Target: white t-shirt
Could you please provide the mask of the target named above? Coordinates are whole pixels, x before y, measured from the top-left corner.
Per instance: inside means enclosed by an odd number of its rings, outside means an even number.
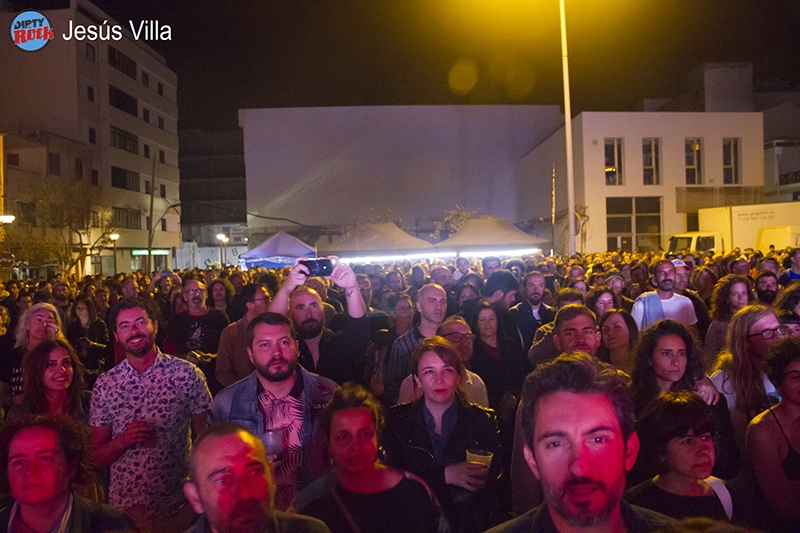
[[[666,300],[662,299],[659,300],[664,314],[664,319],[671,319],[686,325],[691,325],[696,324],[698,320],[691,300],[685,296],[673,293],[672,297]],[[643,294],[635,300],[631,313],[638,327],[642,332],[642,324],[644,317],[644,311]],[[648,295],[653,293],[644,293]]]

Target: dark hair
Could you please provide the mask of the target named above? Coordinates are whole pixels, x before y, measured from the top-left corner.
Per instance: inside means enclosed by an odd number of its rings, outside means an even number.
[[[214,280],[208,285],[207,290],[208,297],[212,303],[212,307],[214,302],[213,294],[213,290],[216,285],[223,285],[225,292],[225,300],[226,304],[229,304],[235,292],[234,288],[232,284],[228,279],[224,278],[219,278]]]
[[[540,365],[525,379],[521,404],[523,409],[521,421],[525,442],[534,451],[534,444],[536,404],[538,400],[550,394],[561,392],[580,394],[601,394],[606,396],[612,405],[625,442],[634,431],[634,417],[633,406],[628,387],[629,380],[625,374],[606,363],[602,362],[587,354],[577,352],[572,354],[562,354],[554,360]]]
[[[630,313],[623,309],[615,308],[607,311],[600,317],[598,327],[602,337],[602,328],[605,322],[612,316],[618,315],[622,317],[628,330],[628,346],[631,351],[638,342],[639,338],[639,332],[635,320]],[[595,354],[598,359],[605,362],[610,363],[610,351],[606,346],[603,339]]]
[[[73,368],[73,376],[72,381],[67,390],[70,414],[76,413],[80,407],[85,383],[84,380],[85,368],[74,349],[69,343],[61,339],[43,341],[23,357],[22,367],[24,379],[25,401],[30,404],[30,412],[38,414],[48,414],[47,393],[43,381],[43,377],[48,365],[50,352],[61,347],[67,351]]]
[[[661,258],[656,260],[655,260],[651,266],[650,270],[650,274],[654,276],[656,273],[658,266],[663,263],[668,263],[674,271],[675,269],[674,265],[671,260],[665,258]]]
[[[284,325],[289,329],[291,338],[295,339],[295,329],[291,320],[284,315],[272,312],[266,312],[255,317],[247,326],[247,346],[252,348],[255,327],[259,324],[275,325]]]
[[[602,295],[607,293],[611,295],[613,302],[613,308],[621,308],[621,303],[619,297],[614,293],[612,289],[606,286],[598,286],[590,289],[585,298],[585,305],[594,312],[597,301]]]
[[[484,296],[491,297],[497,290],[501,290],[504,295],[513,290],[519,291],[520,287],[519,282],[511,271],[501,269],[492,273],[487,280],[483,288]]]
[[[777,310],[793,311],[800,303],[800,282],[796,281],[783,289],[779,294],[774,304],[774,308]]]
[[[499,257],[493,256],[487,256],[483,258],[482,259],[482,268],[485,272],[486,267],[489,262],[498,261],[496,262],[501,263],[501,261]]]
[[[715,286],[712,295],[712,305],[711,314],[713,319],[721,321],[729,321],[732,317],[735,311],[731,308],[730,301],[730,296],[732,289],[735,284],[745,284],[748,294],[748,304],[754,300],[752,286],[750,279],[744,276],[733,274],[729,274],[719,279]]]
[[[387,299],[387,307],[389,311],[395,311],[399,302],[404,299],[409,300],[412,304],[413,309],[413,302],[412,298],[408,295],[404,293],[390,293]]]
[[[380,432],[383,425],[384,418],[381,404],[372,393],[356,383],[348,382],[334,392],[333,397],[324,410],[324,414],[322,420],[322,427],[325,435],[330,437],[331,424],[335,413],[348,409],[365,409],[369,411],[373,422],[376,433]]]
[[[556,335],[559,335],[564,322],[572,320],[580,316],[586,316],[592,320],[593,324],[597,324],[596,314],[590,309],[584,305],[580,304],[570,304],[560,307],[555,317],[553,330]]]
[[[472,309],[469,322],[468,324],[473,332],[479,332],[478,323],[480,313],[486,310],[490,310],[494,313],[496,318],[498,321],[498,326],[497,335],[499,342],[503,342],[499,338],[503,336],[500,326],[498,313],[495,305],[487,301],[479,301]]]
[[[260,288],[266,291],[268,297],[271,297],[269,290],[264,284],[256,283],[247,283],[243,288],[240,294],[242,298],[245,302],[253,302],[256,296],[260,292]]]
[[[754,283],[757,287],[759,281],[764,278],[771,277],[777,280],[777,276],[774,272],[767,270],[763,270],[759,271],[754,281]]]
[[[681,379],[672,385],[672,391],[693,391],[695,387],[695,381],[703,376],[703,369],[700,352],[689,330],[682,324],[673,320],[662,320],[649,327],[641,336],[636,351],[633,370],[631,375],[632,381],[632,394],[637,415],[641,413],[648,404],[661,393],[652,364],[654,352],[661,338],[671,335],[678,335],[686,345],[687,361],[686,369]]]
[[[434,352],[443,361],[448,365],[455,368],[459,376],[464,376],[464,364],[455,347],[452,343],[443,337],[437,335],[425,339],[417,346],[411,358],[410,365],[411,374],[415,376],[418,374],[418,370],[419,362],[424,354],[428,352]]]
[[[93,479],[92,438],[88,426],[69,416],[63,415],[40,415],[31,414],[9,421],[0,431],[0,492],[7,492],[11,490],[8,481],[8,466],[9,450],[11,442],[16,435],[25,430],[35,428],[39,428],[51,430],[57,433],[57,443],[68,464],[75,469],[75,473],[70,482],[75,483],[85,483]]]
[[[78,303],[84,303],[87,309],[90,324],[97,320],[98,316],[96,305],[93,299],[82,293],[75,297],[75,299],[71,307],[71,321],[79,323],[80,321],[75,310]]]
[[[158,321],[160,317],[157,307],[151,298],[141,295],[134,298],[126,298],[119,301],[108,310],[107,319],[107,325],[111,333],[116,332],[118,315],[121,311],[136,308],[140,308],[144,310],[148,317],[153,322]]]
[[[662,393],[649,403],[636,424],[636,429],[641,443],[639,460],[642,464],[644,472],[655,474],[665,474],[670,470],[666,460],[668,442],[672,439],[686,437],[691,431],[696,437],[708,433],[714,434],[714,419],[712,409],[696,394],[686,391]]]
[[[525,274],[521,281],[521,285],[524,287],[527,283],[528,279],[532,277],[541,277],[546,283],[545,275],[541,272],[538,270],[531,270]]]
[[[556,307],[561,307],[564,302],[568,302],[584,304],[585,300],[583,293],[576,289],[570,288],[562,288],[556,293],[555,298],[555,302]]]
[[[764,364],[764,372],[772,383],[778,388],[782,387],[785,376],[786,369],[791,363],[800,362],[800,337],[789,337],[776,342],[769,348]]]

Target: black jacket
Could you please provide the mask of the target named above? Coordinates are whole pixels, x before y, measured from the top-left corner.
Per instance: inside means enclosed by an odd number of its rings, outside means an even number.
[[[522,348],[526,353],[531,347],[536,330],[541,326],[554,320],[556,312],[553,308],[545,304],[541,304],[539,311],[540,320],[536,320],[532,312],[532,307],[528,302],[523,302],[511,308],[509,312],[517,327],[522,343]]]
[[[109,506],[96,503],[74,495],[72,509],[68,531],[72,533],[134,533],[138,531],[133,522],[128,516]],[[13,502],[0,511],[0,530],[7,531],[13,505]]]
[[[349,381],[362,382],[366,360],[366,355],[370,337],[370,324],[369,319],[366,315],[358,319],[347,316],[347,323],[343,331],[336,333],[324,327],[319,347],[320,355],[315,366],[311,353],[303,339],[299,341],[299,363],[307,370],[328,378],[341,385]]]
[[[436,463],[428,430],[423,415],[423,397],[411,403],[396,405],[390,409],[383,433],[383,439],[387,465],[409,471],[423,479],[431,488],[442,506],[443,511],[455,532],[483,531],[489,526],[494,503],[493,497],[497,480],[501,473],[503,461],[501,455],[500,440],[496,417],[492,410],[468,402],[457,393],[455,400],[459,402],[457,422],[444,448],[441,463]],[[466,450],[471,448],[480,449],[494,453],[486,487],[474,493],[457,486],[446,484],[444,470],[446,466],[466,461]]]

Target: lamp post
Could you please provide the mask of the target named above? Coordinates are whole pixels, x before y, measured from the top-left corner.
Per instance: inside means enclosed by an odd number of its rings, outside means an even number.
[[[109,235],[109,237],[113,243],[114,263],[114,273],[116,276],[117,272],[117,248],[116,250],[117,243],[118,238],[119,240],[120,235],[116,233],[113,233]]]
[[[565,5],[564,0],[559,0],[562,64],[565,115],[566,167],[567,172],[568,206],[569,255],[572,256],[576,253],[575,230],[575,201],[574,178],[571,113],[571,102],[569,88],[569,79],[566,30]]]
[[[228,238],[225,234],[221,233],[220,233],[216,235],[216,237],[220,243],[220,266],[222,269],[224,265],[223,250],[224,245],[228,242]]]

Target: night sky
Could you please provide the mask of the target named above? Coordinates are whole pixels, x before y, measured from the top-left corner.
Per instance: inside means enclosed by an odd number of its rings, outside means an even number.
[[[166,57],[169,66],[178,74],[180,127],[235,127],[237,108],[417,104],[562,104],[558,0],[427,0],[213,1],[93,0],[126,27],[128,20],[157,19],[172,26],[172,42],[147,42]],[[633,110],[643,98],[675,97],[684,91],[689,69],[705,61],[752,61],[758,90],[788,90],[800,83],[800,1],[674,0],[566,0],[573,115],[585,110]],[[477,81],[467,94],[454,94],[448,84],[448,73],[460,59],[477,68]]]

